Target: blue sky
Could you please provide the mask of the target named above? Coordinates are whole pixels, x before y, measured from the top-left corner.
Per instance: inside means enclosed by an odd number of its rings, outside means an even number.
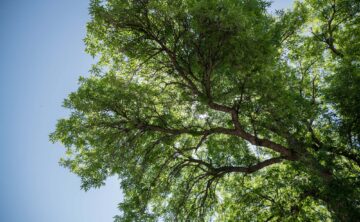
[[[60,144],[51,144],[48,140],[48,134],[53,131],[57,119],[64,117],[69,113],[60,106],[64,98],[77,88],[77,80],[80,75],[86,76],[92,62],[92,58],[84,53],[84,45],[82,41],[85,35],[85,25],[88,18],[88,0],[0,0],[0,128],[0,222],[95,222],[112,221],[112,217],[118,213],[117,204],[122,197],[117,178],[110,178],[105,186],[99,189],[86,192],[80,189],[80,179],[58,165],[59,158],[64,154],[64,150]],[[273,8],[280,8],[289,7],[291,0],[279,0],[274,2]]]

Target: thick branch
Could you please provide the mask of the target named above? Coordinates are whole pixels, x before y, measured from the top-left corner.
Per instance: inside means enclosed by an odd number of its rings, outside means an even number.
[[[232,111],[231,114],[233,123],[234,123],[236,131],[239,136],[252,144],[252,145],[266,147],[273,150],[274,151],[281,153],[281,154],[290,158],[294,158],[294,154],[287,148],[280,144],[274,142],[267,139],[261,139],[245,131],[241,125],[238,119],[238,114],[236,111]]]
[[[154,125],[145,125],[140,123],[136,125],[136,128],[140,130],[149,131],[154,131],[159,132],[176,135],[184,134],[199,135],[199,136],[204,135],[208,135],[218,133],[216,134],[236,135],[237,135],[236,131],[233,129],[229,129],[221,127],[212,128],[208,129],[200,130],[196,130],[185,128],[176,129],[163,127]]]
[[[262,169],[268,166],[282,162],[282,161],[287,158],[282,156],[281,157],[277,157],[269,159],[247,167],[239,166],[231,166],[215,167],[209,163],[202,160],[196,159],[189,157],[188,157],[187,161],[190,162],[199,164],[204,166],[208,169],[208,173],[210,174],[214,174],[219,176],[223,175],[227,173],[243,173],[248,174],[253,173]]]
[[[227,166],[214,169],[216,170],[216,171],[225,173],[238,172],[247,173],[247,174],[255,172],[261,169],[274,164],[282,162],[285,158],[286,157],[277,157],[273,158],[260,162],[257,164],[247,167],[231,166]]]

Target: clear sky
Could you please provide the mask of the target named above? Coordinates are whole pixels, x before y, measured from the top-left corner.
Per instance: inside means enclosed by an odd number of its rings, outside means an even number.
[[[58,165],[59,158],[64,154],[64,150],[60,144],[51,144],[48,140],[48,134],[53,131],[57,119],[64,117],[69,113],[60,106],[64,98],[77,88],[77,80],[80,75],[86,76],[92,62],[92,58],[84,53],[84,45],[82,41],[85,35],[85,26],[88,19],[88,0],[0,0],[0,221],[9,222],[101,222],[112,221],[112,217],[118,213],[117,204],[122,197],[118,181],[114,178],[110,178],[105,186],[99,189],[86,192],[80,189],[80,179]],[[278,9],[288,7],[293,0],[277,0],[272,7]]]

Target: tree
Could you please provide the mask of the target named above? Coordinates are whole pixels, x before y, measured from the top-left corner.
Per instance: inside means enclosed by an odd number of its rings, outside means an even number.
[[[66,156],[60,163],[82,178],[82,189],[101,186],[109,175],[118,175],[125,197],[120,205],[121,215],[114,217],[116,221],[325,221],[357,221],[360,217],[360,15],[360,2],[355,0],[307,0],[295,3],[291,11],[278,11],[275,15],[268,12],[269,2],[258,0],[92,0],[90,7],[91,18],[86,39],[87,52],[98,58],[98,63],[93,66],[90,77],[80,79],[80,87],[65,100],[64,106],[72,110],[70,117],[58,121],[56,131],[51,134],[51,140],[62,142],[67,148]]]

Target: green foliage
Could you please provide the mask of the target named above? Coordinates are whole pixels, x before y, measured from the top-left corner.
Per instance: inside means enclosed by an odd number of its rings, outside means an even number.
[[[59,120],[55,131],[50,136],[51,140],[62,142],[68,151],[60,163],[82,178],[82,188],[86,190],[102,186],[107,176],[118,175],[125,197],[119,206],[121,214],[115,217],[115,221],[358,221],[360,213],[360,2],[353,0],[328,0],[295,2],[293,10],[276,12],[276,16],[267,12],[268,2],[260,0],[92,0],[90,6],[91,19],[85,41],[87,52],[99,60],[93,67],[89,78],[80,78],[79,89],[64,100],[64,106],[72,111],[70,117]]]

